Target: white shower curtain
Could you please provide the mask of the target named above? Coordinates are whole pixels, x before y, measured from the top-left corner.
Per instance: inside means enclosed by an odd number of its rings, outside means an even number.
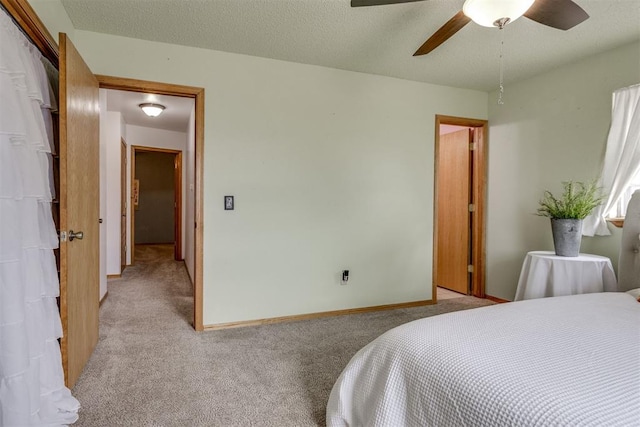
[[[4,10],[0,9],[0,426],[67,425],[76,421],[79,403],[65,386],[58,338],[63,334],[56,299],[59,294],[59,284],[54,253],[58,240],[51,209],[53,194],[51,159],[53,138],[51,111],[56,105],[39,52],[19,30]]]

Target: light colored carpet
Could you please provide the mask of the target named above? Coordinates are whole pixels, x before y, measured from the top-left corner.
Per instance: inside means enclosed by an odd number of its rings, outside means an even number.
[[[172,247],[146,245],[136,256],[137,265],[126,269],[121,280],[109,281],[109,294],[100,311],[100,337],[96,350],[72,392],[82,405],[78,426],[309,426],[325,424],[325,408],[331,388],[345,365],[359,349],[388,329],[413,320],[446,312],[488,305],[490,301],[467,297],[441,301],[437,305],[252,327],[196,333],[190,325],[192,314],[192,289],[183,263],[171,261]]]

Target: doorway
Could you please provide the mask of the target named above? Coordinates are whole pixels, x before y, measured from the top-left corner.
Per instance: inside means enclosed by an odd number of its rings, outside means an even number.
[[[436,299],[438,286],[461,294],[483,298],[485,286],[485,230],[486,170],[486,154],[488,121],[437,115],[435,126],[434,232],[433,269],[433,294]]]
[[[187,207],[192,204],[193,222],[189,221],[186,227],[186,233],[192,235],[193,247],[186,250],[193,252],[193,273],[190,275],[193,283],[194,294],[193,299],[193,326],[196,331],[203,331],[203,276],[202,271],[203,257],[203,188],[204,114],[204,88],[163,83],[100,75],[96,75],[100,88],[160,95],[167,95],[194,99],[195,107],[193,122],[194,126],[193,173],[193,184],[189,184],[188,188],[189,194],[192,194],[192,202],[188,200]]]
[[[174,260],[182,262],[182,152],[175,150],[136,146],[132,146],[131,167],[131,192],[132,196],[131,223],[131,264],[135,261],[135,246],[142,244],[173,244]]]

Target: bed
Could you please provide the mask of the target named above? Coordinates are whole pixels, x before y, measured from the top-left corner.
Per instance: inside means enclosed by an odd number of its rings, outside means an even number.
[[[598,293],[522,301],[436,316],[408,323],[385,333],[357,353],[340,376],[331,393],[327,408],[327,426],[485,426],[563,425],[624,426],[640,425],[640,304],[629,293]]]
[[[640,425],[640,305],[636,291],[629,287],[640,278],[640,233],[630,221],[625,221],[620,263],[620,278],[628,277],[630,281],[619,283],[619,292],[588,294],[521,301],[436,316],[411,322],[388,331],[359,351],[345,368],[332,389],[327,406],[327,426],[333,426],[636,426]],[[640,191],[632,199],[640,213]],[[636,215],[640,223],[640,215],[627,212],[627,220]]]

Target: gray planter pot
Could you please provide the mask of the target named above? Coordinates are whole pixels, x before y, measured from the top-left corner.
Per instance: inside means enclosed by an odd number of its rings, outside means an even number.
[[[568,257],[576,257],[579,255],[582,233],[581,234],[582,224],[582,219],[558,219],[552,218],[551,222],[554,245],[556,255]]]

